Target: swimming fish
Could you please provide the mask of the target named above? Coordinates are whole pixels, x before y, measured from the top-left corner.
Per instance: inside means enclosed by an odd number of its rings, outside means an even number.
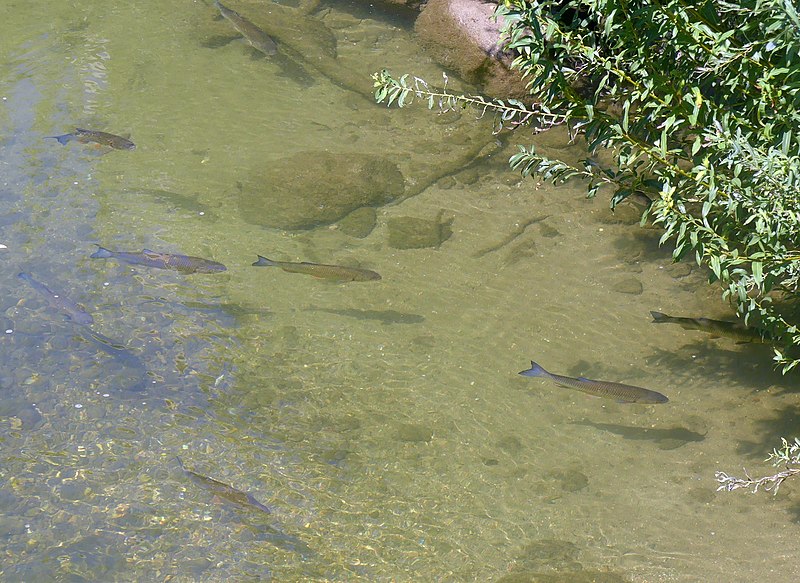
[[[272,513],[271,509],[254,498],[253,495],[237,489],[229,485],[209,477],[200,474],[186,468],[180,458],[176,457],[177,462],[184,473],[195,483],[211,492],[215,495],[240,507],[247,509],[255,509],[268,514]]]
[[[23,272],[18,274],[19,278],[25,281],[46,298],[50,306],[64,313],[72,321],[78,324],[87,326],[93,323],[93,317],[80,306],[69,298],[53,291],[44,284],[36,280],[28,273]]]
[[[214,5],[220,12],[223,17],[230,22],[234,29],[242,35],[253,48],[268,56],[274,56],[277,52],[277,46],[274,40],[261,29],[250,21],[233,10],[226,7],[217,0],[215,0]]]
[[[593,380],[582,377],[574,378],[549,373],[536,363],[531,360],[531,368],[518,374],[525,376],[546,378],[561,386],[575,389],[588,394],[600,397],[611,398],[621,403],[634,403],[655,404],[668,402],[668,398],[660,393],[640,387],[613,382]]]
[[[715,320],[707,318],[697,318],[675,317],[654,311],[649,312],[653,318],[653,323],[672,323],[680,325],[683,328],[689,330],[698,330],[706,332],[710,334],[714,337],[724,336],[732,338],[741,343],[747,343],[751,342],[762,343],[766,343],[770,340],[764,337],[760,331],[749,327],[740,322],[735,322]]]
[[[123,345],[94,330],[88,330],[87,334],[83,335],[83,338],[111,356],[125,367],[134,369],[146,372],[143,362],[135,355]]]
[[[301,273],[311,275],[317,278],[341,281],[366,281],[381,280],[380,274],[370,270],[341,266],[311,263],[309,262],[291,262],[273,261],[262,256],[258,255],[259,260],[251,265],[256,266],[274,266],[282,268],[285,271],[292,273]]]
[[[92,254],[90,258],[115,258],[128,263],[163,269],[172,269],[186,274],[199,273],[215,273],[225,271],[226,267],[221,263],[201,258],[189,256],[156,252],[146,249],[136,252],[111,251],[99,245],[98,251]]]
[[[57,136],[47,136],[46,139],[56,139],[60,144],[65,145],[70,141],[75,140],[81,143],[96,143],[100,145],[107,146],[119,150],[134,150],[136,147],[134,143],[128,139],[114,134],[99,131],[76,128],[75,132]]]
[[[341,316],[348,317],[360,320],[371,320],[378,321],[384,324],[415,324],[425,322],[425,317],[421,315],[417,314],[401,312],[393,310],[372,310],[350,309],[309,308],[310,311],[323,312]]]

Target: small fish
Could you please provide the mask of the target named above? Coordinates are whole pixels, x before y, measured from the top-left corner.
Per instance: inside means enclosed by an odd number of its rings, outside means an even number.
[[[64,313],[72,321],[78,324],[87,326],[93,323],[93,317],[80,306],[76,303],[68,298],[51,290],[44,284],[36,280],[28,273],[23,272],[18,274],[19,278],[25,281],[46,298],[50,306]]]
[[[215,0],[214,5],[220,12],[222,16],[230,22],[234,29],[242,35],[253,48],[268,56],[274,56],[277,52],[277,46],[274,40],[261,29],[250,21],[233,10],[226,7],[217,0]]]
[[[256,266],[274,266],[282,268],[285,271],[292,273],[301,273],[311,275],[317,278],[341,281],[367,281],[380,280],[381,276],[377,273],[370,270],[333,265],[319,264],[307,262],[291,262],[273,261],[262,256],[258,255],[259,260],[251,265]]]
[[[378,321],[384,324],[415,324],[425,322],[425,317],[417,314],[400,312],[393,310],[372,310],[350,309],[310,308],[308,309],[311,311],[323,312],[341,316],[348,317],[360,320],[371,320]]]
[[[582,377],[574,378],[549,373],[536,363],[531,360],[531,368],[518,374],[525,376],[546,378],[561,386],[575,389],[588,394],[600,397],[611,398],[621,403],[636,403],[655,404],[668,402],[668,398],[660,393],[639,387],[613,382],[593,380]]]
[[[75,132],[57,136],[47,136],[46,139],[56,139],[60,144],[65,145],[70,141],[75,140],[81,143],[96,143],[103,146],[107,146],[119,150],[134,150],[136,147],[134,143],[128,139],[114,134],[99,131],[76,128]]]
[[[135,188],[126,188],[124,192],[136,194],[143,194],[151,197],[156,201],[170,207],[170,210],[185,210],[197,216],[201,216],[206,219],[213,220],[218,220],[219,217],[206,205],[200,202],[196,198],[192,196],[159,189]]]
[[[252,494],[247,493],[237,489],[229,485],[214,479],[197,473],[186,468],[180,458],[176,457],[179,465],[183,472],[195,483],[211,492],[216,496],[245,509],[255,509],[268,514],[272,513],[271,509],[254,498]]]
[[[226,267],[220,263],[201,258],[189,256],[155,252],[146,248],[139,252],[111,251],[98,245],[99,249],[89,257],[94,258],[115,258],[128,263],[163,269],[172,269],[186,274],[199,273],[215,273],[225,271]]]
[[[111,356],[125,367],[145,372],[145,367],[141,360],[123,345],[116,342],[101,333],[89,329],[87,334],[83,335],[84,339]]]
[[[690,330],[698,330],[706,332],[710,334],[714,337],[724,336],[735,339],[738,343],[748,343],[752,342],[761,343],[766,343],[770,340],[764,337],[760,331],[749,327],[739,322],[722,321],[705,318],[697,318],[675,317],[654,311],[649,312],[653,318],[653,323],[672,323],[680,325],[683,329]]]

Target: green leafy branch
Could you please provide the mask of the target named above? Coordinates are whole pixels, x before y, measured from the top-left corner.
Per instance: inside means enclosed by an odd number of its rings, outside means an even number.
[[[415,98],[426,101],[429,109],[436,109],[441,113],[469,108],[477,109],[481,118],[489,111],[495,114],[495,133],[505,129],[510,129],[523,124],[541,131],[565,122],[563,115],[551,112],[543,106],[526,106],[522,101],[515,99],[490,99],[477,95],[454,94],[447,91],[448,76],[443,73],[443,87],[433,90],[426,81],[418,77],[405,74],[396,79],[385,69],[372,75],[376,102],[390,106],[395,103],[401,108],[412,104]]]

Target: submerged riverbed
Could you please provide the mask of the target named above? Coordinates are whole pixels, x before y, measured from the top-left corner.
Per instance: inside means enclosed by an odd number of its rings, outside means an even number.
[[[771,370],[769,346],[742,344],[651,322],[651,309],[679,316],[729,317],[701,268],[672,263],[656,229],[638,227],[639,210],[629,206],[610,212],[605,199],[587,200],[578,182],[558,187],[522,179],[506,167],[517,141],[577,159],[585,154],[557,129],[531,139],[521,132],[492,137],[490,120],[461,115],[437,116],[420,106],[396,111],[369,102],[369,74],[384,67],[438,81],[442,72],[418,50],[405,20],[389,21],[332,4],[301,18],[334,37],[337,52],[320,68],[299,60],[312,81],[226,37],[233,31],[206,2],[141,2],[120,7],[87,0],[76,5],[36,1],[18,6],[1,27],[0,244],[3,337],[0,341],[0,575],[7,581],[434,581],[705,581],[800,577],[795,559],[800,534],[790,481],[777,497],[715,492],[714,471],[770,473],[764,455],[796,430],[797,382]],[[263,217],[240,201],[270,195],[294,179],[286,160],[329,156],[379,156],[403,176],[404,194],[375,209],[373,230],[335,223],[298,231],[265,225],[279,214],[263,204]],[[664,393],[670,402],[656,405],[619,404],[518,374],[533,360],[556,374],[628,383]],[[222,262],[226,272],[190,275],[90,257],[100,245],[117,250],[179,253]],[[136,356],[145,373],[98,344],[16,276],[23,271],[82,305],[95,319],[90,328]],[[344,283],[253,265],[259,254],[274,260],[339,265],[378,272],[382,279]],[[82,126],[130,137],[137,149],[122,151],[43,139],[73,131]],[[246,0],[230,6],[256,20],[299,8]],[[320,175],[318,187],[281,195],[287,213],[330,186],[331,175]],[[308,58],[322,34],[302,35],[293,40]],[[367,91],[348,81],[361,71]]]

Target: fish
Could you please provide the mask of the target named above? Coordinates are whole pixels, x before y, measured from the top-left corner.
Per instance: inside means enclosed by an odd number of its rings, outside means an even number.
[[[143,371],[145,370],[145,366],[141,360],[123,345],[94,330],[88,330],[87,334],[83,335],[83,338],[111,356],[125,367]]]
[[[180,458],[175,457],[181,469],[194,483],[211,492],[218,497],[245,509],[255,509],[268,514],[272,514],[272,510],[267,506],[257,500],[252,494],[242,491],[222,482],[195,472],[186,468]]]
[[[680,325],[683,329],[705,331],[715,337],[724,336],[735,339],[738,343],[766,343],[770,342],[768,334],[757,329],[749,327],[740,322],[723,321],[706,318],[673,317],[656,311],[649,312],[653,318],[653,323],[672,323]]]
[[[94,321],[93,317],[88,313],[79,305],[64,295],[54,292],[44,284],[36,280],[29,273],[21,272],[17,276],[26,282],[38,292],[45,297],[51,307],[64,313],[69,319],[77,324],[86,326],[91,325]]]
[[[267,56],[274,56],[277,52],[277,45],[275,41],[260,28],[244,17],[233,10],[228,8],[217,0],[214,0],[214,5],[220,12],[223,17],[230,22],[234,29],[242,35],[252,47]]]
[[[81,143],[96,143],[103,146],[107,146],[119,150],[134,150],[136,147],[134,143],[127,138],[106,132],[76,128],[74,132],[56,136],[46,136],[46,139],[56,139],[61,145],[66,145],[69,141],[76,140]]]
[[[425,317],[419,314],[407,313],[391,310],[372,310],[350,309],[310,308],[308,309],[311,311],[323,312],[341,316],[348,317],[360,320],[371,320],[378,321],[384,324],[415,324],[425,322]]]
[[[209,206],[198,201],[195,197],[174,192],[159,189],[137,188],[125,188],[124,192],[135,194],[143,194],[151,197],[158,202],[167,205],[172,210],[184,210],[207,219],[216,221],[219,217],[211,210]]]
[[[668,398],[662,394],[645,388],[613,382],[594,380],[583,377],[575,378],[549,373],[535,362],[531,360],[531,368],[520,372],[519,374],[525,376],[546,378],[561,386],[578,390],[591,395],[614,399],[620,403],[660,404],[668,402]]]
[[[99,249],[89,257],[94,258],[114,258],[128,263],[163,269],[172,269],[185,274],[200,273],[215,273],[224,271],[228,269],[221,263],[201,258],[183,255],[162,253],[144,249],[140,252],[111,251],[99,245]]]
[[[272,266],[279,267],[287,272],[308,274],[320,279],[327,279],[341,281],[372,281],[381,279],[380,274],[370,270],[342,266],[321,264],[306,262],[291,262],[273,261],[258,254],[258,260],[251,265],[256,266]]]

